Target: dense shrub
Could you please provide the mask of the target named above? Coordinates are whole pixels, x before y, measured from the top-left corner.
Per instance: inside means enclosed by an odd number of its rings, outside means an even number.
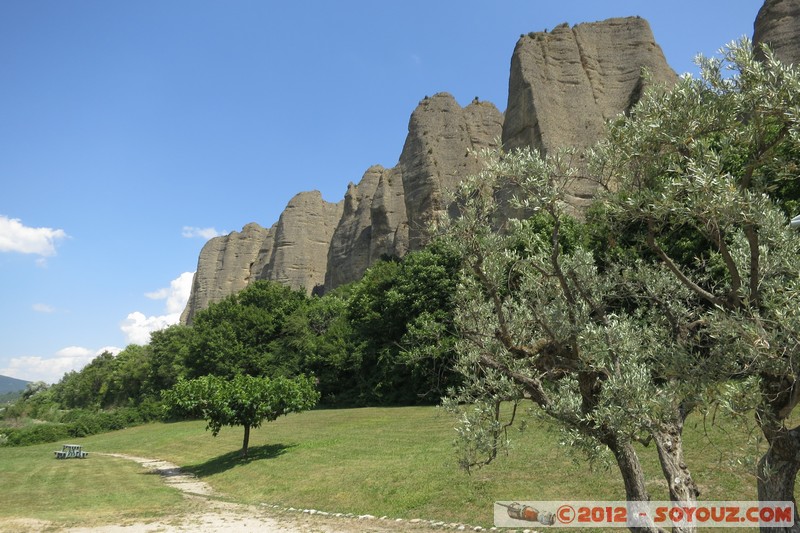
[[[144,409],[130,408],[122,408],[110,411],[95,411],[83,409],[78,409],[66,412],[61,417],[61,421],[36,424],[22,428],[0,428],[0,433],[6,437],[0,440],[0,446],[22,446],[56,441],[68,438],[75,438],[84,437],[100,433],[122,429],[144,423],[161,419],[163,411],[160,403],[151,401],[144,404]]]
[[[0,433],[5,434],[4,445],[9,446],[23,446],[49,442],[53,442],[67,438],[71,436],[67,425],[63,424],[43,423],[21,428],[10,428],[0,430]]]

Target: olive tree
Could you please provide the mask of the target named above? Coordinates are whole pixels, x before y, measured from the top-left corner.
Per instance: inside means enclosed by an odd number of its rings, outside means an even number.
[[[679,307],[691,299],[691,292],[648,265],[637,263],[624,268],[600,268],[581,224],[571,217],[564,196],[576,175],[566,154],[545,158],[529,149],[508,153],[485,153],[490,162],[482,173],[461,183],[457,198],[461,216],[445,224],[444,235],[463,257],[463,274],[457,291],[455,324],[459,333],[457,369],[463,376],[463,384],[451,391],[445,405],[462,416],[460,432],[466,451],[463,466],[479,465],[481,453],[490,459],[497,453],[498,437],[507,423],[499,417],[499,402],[509,401],[516,407],[522,399],[531,399],[542,415],[557,422],[566,443],[579,446],[593,457],[610,451],[616,463],[629,501],[648,501],[650,497],[634,442],[655,442],[672,499],[689,505],[696,500],[698,490],[682,457],[682,424],[691,407],[690,396],[680,378],[691,357],[683,352],[687,345],[675,337],[668,321],[652,305],[637,305],[625,276],[654,278],[649,290]],[[637,531],[658,531],[656,525],[646,523],[630,529]]]
[[[273,421],[286,414],[308,410],[315,406],[319,398],[313,379],[302,376],[294,379],[279,377],[273,379],[240,374],[232,378],[225,378],[212,375],[208,375],[191,380],[179,380],[175,386],[163,394],[166,403],[176,413],[191,416],[199,416],[207,421],[207,427],[215,437],[223,426],[244,426],[244,434],[241,454],[247,457],[251,428],[258,428],[265,421]]]
[[[649,302],[662,310],[674,330],[682,331],[699,360],[705,360],[707,371],[719,373],[717,391],[733,391],[740,397],[751,396],[757,423],[769,447],[758,463],[758,496],[761,501],[794,501],[795,479],[800,468],[800,427],[790,425],[789,416],[800,401],[800,384],[797,369],[800,362],[800,235],[789,227],[792,206],[796,206],[800,157],[800,71],[779,63],[767,49],[759,61],[747,40],[727,46],[719,59],[701,59],[702,77],[683,77],[671,91],[645,97],[629,116],[620,118],[611,125],[608,138],[596,151],[594,173],[606,185],[609,236],[624,236],[652,268],[659,268],[691,294],[691,303],[682,310],[670,308],[669,301],[650,296]],[[649,290],[648,283],[639,283],[643,290]]]

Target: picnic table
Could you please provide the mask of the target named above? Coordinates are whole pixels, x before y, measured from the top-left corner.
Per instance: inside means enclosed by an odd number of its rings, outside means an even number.
[[[88,456],[88,452],[82,450],[82,445],[64,444],[61,450],[54,451],[55,456],[57,459],[78,458],[85,458]]]

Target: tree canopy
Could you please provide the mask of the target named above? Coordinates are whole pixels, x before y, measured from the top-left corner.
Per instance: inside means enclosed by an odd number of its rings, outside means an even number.
[[[650,498],[632,442],[655,442],[672,500],[691,503],[699,492],[682,457],[682,426],[691,410],[717,404],[741,410],[756,406],[756,419],[770,447],[758,466],[759,497],[763,500],[793,500],[795,478],[800,466],[800,428],[789,428],[787,418],[800,399],[796,373],[800,351],[800,236],[789,228],[787,215],[796,203],[800,127],[800,76],[796,69],[779,64],[767,51],[764,62],[756,59],[748,41],[730,46],[721,59],[702,60],[702,78],[683,77],[673,88],[651,88],[636,107],[610,124],[607,138],[588,154],[591,165],[573,165],[576,153],[564,152],[543,156],[529,150],[491,154],[485,171],[464,183],[458,194],[461,217],[445,227],[447,237],[464,258],[454,320],[460,334],[457,369],[464,375],[464,384],[451,392],[450,406],[462,416],[461,440],[466,449],[465,465],[478,464],[477,454],[495,454],[505,422],[499,419],[498,401],[529,398],[561,426],[565,440],[593,454],[608,450],[614,455],[630,501]],[[565,192],[576,179],[593,179],[605,190],[583,226],[572,218]]]
[[[232,378],[209,375],[191,380],[181,380],[171,389],[164,392],[164,399],[173,411],[182,415],[197,416],[207,421],[207,427],[215,437],[224,426],[243,426],[244,432],[241,454],[247,457],[251,428],[258,428],[265,421],[269,422],[289,413],[305,411],[314,407],[319,399],[319,395],[314,386],[314,380],[303,376],[292,379],[281,377],[275,378],[257,377],[240,374]]]
[[[674,306],[670,298],[648,296],[653,280],[637,280],[645,297],[666,319],[697,359],[698,371],[707,376],[716,374],[718,384],[713,399],[731,406],[725,396],[736,395],[736,403],[756,407],[756,421],[770,446],[758,468],[759,495],[762,500],[793,501],[795,480],[800,464],[800,428],[787,425],[789,415],[800,401],[800,387],[796,371],[800,358],[800,237],[789,226],[789,217],[796,215],[800,164],[800,74],[795,67],[782,65],[767,49],[760,60],[746,41],[728,47],[721,58],[701,60],[702,79],[683,78],[673,90],[644,99],[629,117],[618,118],[610,127],[608,139],[597,148],[595,172],[606,187],[609,235],[627,234],[632,248],[692,298],[686,306]],[[691,241],[693,254],[682,254],[675,242]]]

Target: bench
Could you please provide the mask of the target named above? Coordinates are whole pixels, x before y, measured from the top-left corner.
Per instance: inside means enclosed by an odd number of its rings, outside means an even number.
[[[53,451],[57,459],[78,458],[88,458],[88,452],[82,450],[82,446],[78,445],[66,444],[62,446],[62,450]]]

